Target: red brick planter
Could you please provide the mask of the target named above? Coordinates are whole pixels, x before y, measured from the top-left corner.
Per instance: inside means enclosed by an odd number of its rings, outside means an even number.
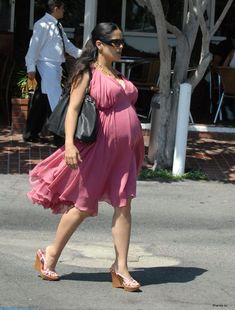
[[[25,126],[28,113],[28,107],[29,99],[27,98],[12,98],[11,100],[12,108],[11,117],[12,115],[11,122],[11,127],[12,131],[22,133]]]

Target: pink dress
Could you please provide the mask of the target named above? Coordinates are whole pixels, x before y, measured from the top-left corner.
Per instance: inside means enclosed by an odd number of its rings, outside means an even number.
[[[32,190],[27,194],[29,199],[34,203],[41,205],[45,208],[50,208],[53,213],[64,213],[74,206],[80,210],[89,211],[94,217],[98,212],[98,201],[106,201],[114,207],[121,207],[126,206],[127,199],[136,195],[136,180],[142,164],[144,155],[144,148],[143,137],[140,123],[136,114],[134,107],[138,95],[136,87],[129,81],[123,77],[125,84],[125,89],[113,78],[106,75],[97,69],[93,69],[93,75],[90,84],[90,94],[96,101],[99,117],[99,128],[96,142],[92,144],[86,144],[76,140],[76,145],[81,155],[82,161],[79,165],[78,169],[74,170],[67,166],[64,159],[64,147],[62,147],[38,164],[30,173],[30,182],[32,186]]]

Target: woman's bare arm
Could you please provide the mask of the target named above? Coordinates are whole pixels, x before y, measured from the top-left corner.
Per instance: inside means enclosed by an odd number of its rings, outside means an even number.
[[[80,111],[81,107],[89,81],[89,73],[87,72],[82,75],[80,81],[76,85],[72,85],[71,89],[69,105],[68,108],[65,121],[65,159],[67,164],[72,168],[76,169],[79,161],[81,161],[80,155],[77,149],[74,144],[74,135],[76,128],[78,116]]]

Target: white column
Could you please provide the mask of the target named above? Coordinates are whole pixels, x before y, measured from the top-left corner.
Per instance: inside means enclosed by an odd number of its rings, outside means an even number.
[[[10,32],[14,32],[14,28],[15,14],[15,0],[12,0],[10,1],[11,5],[11,16],[10,25],[10,29],[7,30]]]
[[[177,120],[176,132],[175,147],[174,152],[173,167],[172,171],[173,175],[182,175],[184,172],[185,167],[186,149],[187,141],[188,129],[190,110],[190,106],[192,86],[188,83],[184,83],[180,85],[180,89],[178,109]]]
[[[97,0],[87,0],[85,1],[85,5],[84,24],[84,34],[83,44],[85,44],[90,37],[91,32],[94,28],[96,24],[97,14]]]
[[[31,30],[33,29],[34,21],[34,12],[35,0],[30,0],[30,9],[29,24],[29,29]]]

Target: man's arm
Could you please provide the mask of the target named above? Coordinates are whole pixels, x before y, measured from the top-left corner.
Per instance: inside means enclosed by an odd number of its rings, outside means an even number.
[[[63,35],[65,47],[66,54],[67,52],[68,54],[76,59],[79,58],[82,52],[82,50],[76,47],[68,38],[65,32],[63,30]]]
[[[33,34],[30,40],[30,42],[28,50],[26,55],[25,58],[26,65],[29,78],[32,79],[35,77],[36,67],[36,61],[38,60],[42,46],[43,46],[47,39],[48,32],[47,29],[47,25],[44,23],[40,24],[36,24],[34,25]]]

